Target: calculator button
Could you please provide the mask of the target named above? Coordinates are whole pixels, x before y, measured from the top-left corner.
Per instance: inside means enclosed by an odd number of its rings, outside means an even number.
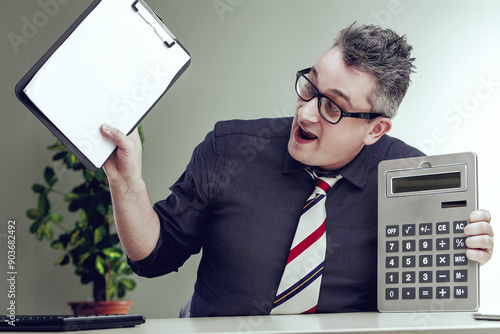
[[[450,282],[450,271],[448,270],[437,270],[436,273],[436,282]]]
[[[387,288],[386,291],[386,300],[395,300],[399,299],[399,290],[396,288]]]
[[[454,273],[454,282],[467,282],[467,270],[455,270]]]
[[[450,254],[437,254],[436,257],[436,266],[449,266],[450,264]]]
[[[461,253],[463,254],[455,254],[453,255],[454,259],[454,264],[455,266],[460,265],[467,265],[468,263],[468,261],[465,253]]]
[[[399,252],[399,242],[397,241],[387,241],[386,244],[386,252]]]
[[[450,298],[450,287],[437,287],[436,290],[436,298],[441,299],[446,299]]]
[[[420,223],[419,226],[419,235],[431,235],[432,233],[432,223]]]
[[[415,283],[415,279],[416,273],[414,272],[402,272],[402,283],[407,283],[405,284],[411,283]]]
[[[432,250],[432,239],[420,239],[419,242],[419,250],[422,251],[428,251]]]
[[[398,273],[396,272],[390,272],[386,273],[386,284],[397,284],[399,282],[398,277]]]
[[[440,222],[436,223],[436,234],[448,234],[449,232],[449,222]]]
[[[415,224],[405,224],[403,225],[402,226],[402,235],[405,236],[414,236],[415,234]]]
[[[455,287],[454,288],[454,298],[467,298],[468,296],[468,287],[466,286],[457,286]]]
[[[399,257],[397,256],[393,257],[386,257],[386,268],[398,268],[399,266]]]
[[[387,226],[386,231],[386,236],[389,237],[395,237],[399,236],[399,225],[389,225],[391,226]]]
[[[467,221],[454,221],[453,223],[454,229],[454,233],[463,233],[463,231],[466,225],[467,225]]]
[[[420,255],[419,258],[419,266],[422,267],[430,267],[433,265],[432,256],[433,255]]]
[[[420,287],[419,290],[419,299],[432,299],[432,288],[430,287]]]
[[[431,271],[422,271],[420,272],[419,273],[419,283],[432,283],[432,278],[433,272]]]
[[[466,249],[467,247],[465,243],[465,239],[468,237],[456,237],[452,240],[454,240],[454,249]]]
[[[414,252],[416,249],[416,244],[415,240],[403,240],[402,242],[403,252]]]
[[[403,288],[402,291],[402,299],[415,299],[415,288],[413,287],[409,287],[411,288]]]
[[[405,267],[415,267],[415,256],[403,256],[402,260],[403,260],[402,266]]]
[[[448,238],[439,238],[437,239],[436,240],[436,250],[449,250],[450,248],[450,239]]]

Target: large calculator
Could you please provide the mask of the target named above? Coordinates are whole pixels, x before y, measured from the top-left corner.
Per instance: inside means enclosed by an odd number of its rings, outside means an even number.
[[[471,261],[466,257],[466,236],[463,231],[468,222],[468,215],[477,208],[477,157],[473,152],[463,153],[382,161],[379,165],[378,176],[378,308],[380,312],[433,311],[475,311],[479,305],[479,268],[477,262]]]

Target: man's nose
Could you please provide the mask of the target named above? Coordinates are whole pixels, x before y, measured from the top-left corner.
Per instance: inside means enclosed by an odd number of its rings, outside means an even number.
[[[302,106],[298,109],[300,119],[303,121],[318,122],[320,116],[318,108],[318,97],[316,97],[311,100],[307,102],[304,101]]]

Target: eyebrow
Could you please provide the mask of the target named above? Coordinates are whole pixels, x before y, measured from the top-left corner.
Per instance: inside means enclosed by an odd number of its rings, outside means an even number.
[[[344,99],[348,104],[350,108],[350,109],[354,109],[354,108],[349,97],[341,91],[337,89],[331,88],[333,89],[330,89],[326,92],[337,96],[338,96]],[[314,77],[318,78],[318,74],[317,70],[313,67],[311,67],[311,71]]]

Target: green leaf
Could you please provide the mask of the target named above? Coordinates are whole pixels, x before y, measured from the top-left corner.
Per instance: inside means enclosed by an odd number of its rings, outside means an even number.
[[[49,220],[56,224],[58,224],[62,222],[63,220],[63,216],[61,214],[57,213],[53,213],[49,216]]]
[[[112,260],[118,259],[122,257],[123,253],[123,251],[119,248],[110,247],[102,250],[102,251],[106,256]]]
[[[44,217],[47,216],[50,210],[50,203],[46,192],[43,193],[39,195],[38,206],[38,210],[40,217]]]
[[[100,243],[105,237],[106,235],[106,231],[104,226],[100,226],[99,228],[95,229],[94,234],[94,245],[96,245]]]
[[[123,284],[126,289],[130,291],[135,289],[136,285],[135,281],[131,279],[127,278],[124,278],[120,280],[120,283]]]
[[[44,178],[47,184],[50,186],[54,185],[58,180],[56,176],[55,178],[55,173],[52,167],[46,167],[44,173]]]
[[[95,267],[98,272],[102,275],[105,275],[105,263],[103,259],[99,256],[96,256]]]
[[[27,210],[26,214],[28,218],[33,219],[38,219],[40,216],[39,211],[35,209],[30,209],[28,210]]]
[[[41,220],[38,220],[34,222],[30,227],[30,233],[36,233],[39,227],[42,222]]]
[[[69,263],[70,262],[70,258],[68,254],[63,254],[65,255],[60,256],[56,262],[55,265],[65,265]]]
[[[58,250],[64,250],[65,248],[64,244],[62,244],[64,243],[58,240],[56,240],[52,242],[51,245],[52,248]]]
[[[51,225],[47,222],[44,225],[44,229],[43,233],[48,240],[52,240],[53,236],[53,230]]]
[[[34,184],[32,187],[32,190],[36,193],[43,193],[46,189],[47,188],[42,185],[38,184]]]
[[[86,259],[87,260],[90,256],[90,252],[87,252],[80,256],[79,262],[78,263],[79,265],[83,265]]]
[[[71,202],[80,198],[81,198],[81,195],[73,193],[68,193],[64,195],[64,201],[69,202]]]
[[[53,161],[61,160],[62,159],[66,156],[67,152],[65,151],[61,152],[59,152],[54,155],[53,157]]]

